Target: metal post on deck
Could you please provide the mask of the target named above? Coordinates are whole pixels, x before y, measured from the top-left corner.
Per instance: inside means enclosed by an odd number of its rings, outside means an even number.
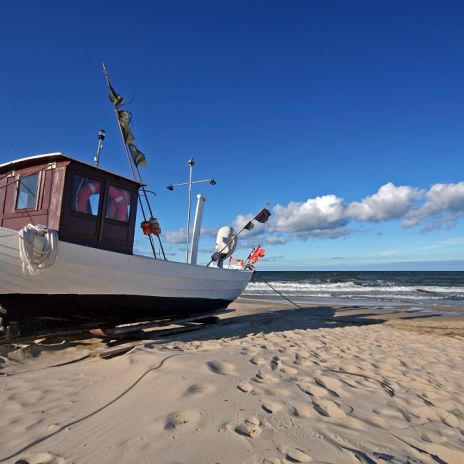
[[[206,199],[206,197],[200,194],[197,194],[197,202],[194,223],[192,239],[192,244],[190,254],[190,258],[189,260],[190,264],[196,265],[197,261],[198,251],[198,246],[200,237],[202,218],[204,206]]]

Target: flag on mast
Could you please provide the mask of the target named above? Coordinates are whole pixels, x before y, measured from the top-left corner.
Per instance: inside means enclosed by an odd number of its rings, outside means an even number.
[[[108,86],[110,91],[109,98],[115,107],[116,108],[117,108],[125,103],[123,97],[118,94],[111,85],[108,79]]]
[[[123,110],[117,112],[118,116],[118,120],[123,134],[124,142],[127,144],[132,144],[135,142],[135,138],[130,127],[130,124],[132,120],[132,115],[129,111]]]
[[[266,208],[264,208],[255,216],[254,220],[261,223],[266,223],[271,215],[270,211]]]
[[[143,167],[147,167],[147,162],[144,154],[132,143],[127,143],[128,147],[133,159],[136,166],[138,167],[139,165]]]
[[[133,161],[137,169],[139,166],[146,167],[147,165],[147,161],[145,155],[135,146],[135,137],[132,131],[131,125],[132,119],[132,112],[125,110],[119,110],[121,106],[126,104],[123,97],[117,93],[111,84],[109,78],[105,65],[103,64],[103,68],[109,90],[109,98],[114,107],[124,142],[131,155]]]

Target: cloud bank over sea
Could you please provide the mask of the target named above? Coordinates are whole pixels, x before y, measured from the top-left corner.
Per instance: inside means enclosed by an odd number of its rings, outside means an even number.
[[[336,195],[330,194],[309,198],[304,201],[291,201],[286,205],[277,204],[272,209],[272,215],[268,223],[262,224],[255,222],[255,227],[251,231],[244,230],[242,246],[248,246],[247,239],[253,237],[253,243],[259,242],[270,244],[282,244],[295,239],[304,240],[312,238],[334,239],[359,232],[359,225],[367,223],[377,223],[397,220],[404,229],[417,228],[422,233],[453,227],[464,215],[464,181],[457,183],[435,183],[428,189],[421,189],[411,186],[397,186],[391,182],[382,185],[377,192],[358,201],[348,202]],[[165,238],[169,243],[185,243],[186,235],[184,228],[166,233]],[[252,213],[237,216],[232,223],[238,231],[255,216]],[[216,228],[202,229],[202,237],[215,236]]]

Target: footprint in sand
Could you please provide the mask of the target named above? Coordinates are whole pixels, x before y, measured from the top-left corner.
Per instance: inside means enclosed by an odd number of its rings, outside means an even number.
[[[184,394],[184,396],[200,395],[207,394],[214,392],[216,388],[213,384],[207,383],[196,383],[198,384],[193,384],[189,386]]]
[[[290,448],[284,447],[280,450],[286,455],[287,460],[292,461],[290,462],[305,463],[312,462],[312,460],[311,456],[302,450],[297,448]]]
[[[48,425],[47,426],[47,430],[50,432],[54,432],[60,428],[60,423],[53,423]]]
[[[255,356],[259,351],[259,349],[255,347],[246,347],[241,350],[241,354],[244,355],[251,356]]]
[[[313,408],[306,404],[297,404],[293,406],[293,414],[298,417],[307,417],[305,418],[311,417],[315,417],[316,415]]]
[[[456,429],[460,427],[460,422],[458,418],[453,413],[445,411],[440,411],[438,414],[444,424],[452,428],[456,428]]]
[[[39,454],[29,455],[16,461],[15,464],[65,464],[66,460],[59,456],[48,453],[37,453]]]
[[[329,392],[328,390],[320,386],[312,384],[304,383],[297,383],[297,386],[305,393],[311,396],[318,397],[322,396],[326,396],[330,393]]]
[[[266,360],[262,357],[258,356],[253,356],[250,360],[250,362],[256,365],[262,365],[266,364]]]
[[[438,432],[432,432],[426,432],[422,433],[421,437],[424,441],[435,444],[440,444],[445,442],[449,439],[447,437]]]
[[[267,400],[263,400],[262,403],[262,407],[266,412],[271,413],[279,412],[282,408],[282,405],[279,403],[272,401]]]
[[[279,388],[273,385],[271,386],[263,386],[262,389],[262,393],[265,395],[281,397],[286,397],[290,395],[290,390],[285,388]]]
[[[255,381],[259,383],[272,383],[276,382],[277,379],[271,375],[267,373],[260,370],[259,369],[254,380]]]
[[[386,406],[388,407],[378,407],[373,409],[372,412],[380,416],[384,416],[388,418],[391,418],[401,420],[404,418],[402,414],[399,410],[394,407],[390,407]]]
[[[298,370],[292,367],[284,365],[281,365],[279,370],[283,373],[292,376],[294,376],[298,374]]]
[[[254,417],[249,417],[241,424],[236,427],[235,431],[240,434],[252,438],[258,437],[262,433],[262,429],[261,429],[259,420]]]
[[[312,364],[309,358],[309,354],[304,352],[296,352],[295,355],[294,364],[300,366],[308,366],[308,365]]]
[[[419,397],[426,400],[430,402],[432,402],[435,400],[443,400],[443,395],[433,390],[429,390],[423,389],[422,393],[418,394]]]
[[[213,360],[206,363],[211,371],[217,374],[224,375],[236,375],[235,371],[235,367],[233,364],[223,361],[217,360]]]
[[[276,355],[276,356],[273,357],[271,361],[270,366],[272,370],[276,370],[281,366],[281,362],[280,357]]]
[[[249,393],[249,392],[253,391],[253,387],[250,383],[241,381],[237,386],[238,389],[245,393]]]
[[[187,424],[191,426],[196,426],[200,419],[201,415],[199,411],[192,409],[190,410],[186,410],[174,412],[168,415],[166,419],[165,426],[165,430],[171,430],[176,429],[183,426]]]
[[[313,402],[313,406],[316,411],[320,414],[327,417],[338,418],[345,417],[346,414],[337,403],[328,400],[316,399]]]
[[[339,391],[343,388],[343,386],[342,382],[337,379],[328,376],[322,375],[320,375],[314,379],[316,383],[324,388],[330,393],[335,396],[339,397],[340,396],[338,392]]]

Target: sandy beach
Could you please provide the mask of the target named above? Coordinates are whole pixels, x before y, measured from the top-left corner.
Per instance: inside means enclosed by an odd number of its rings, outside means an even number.
[[[299,309],[287,304],[242,299],[231,306],[235,311],[222,317],[219,323],[160,341],[155,333],[133,344],[129,352],[106,359],[95,354],[110,349],[107,343],[96,339],[47,342],[20,347],[0,346],[0,463],[26,463],[186,463],[219,464],[348,463],[439,463],[458,464],[464,462],[464,317],[439,317],[429,314],[347,307],[310,307]]]

